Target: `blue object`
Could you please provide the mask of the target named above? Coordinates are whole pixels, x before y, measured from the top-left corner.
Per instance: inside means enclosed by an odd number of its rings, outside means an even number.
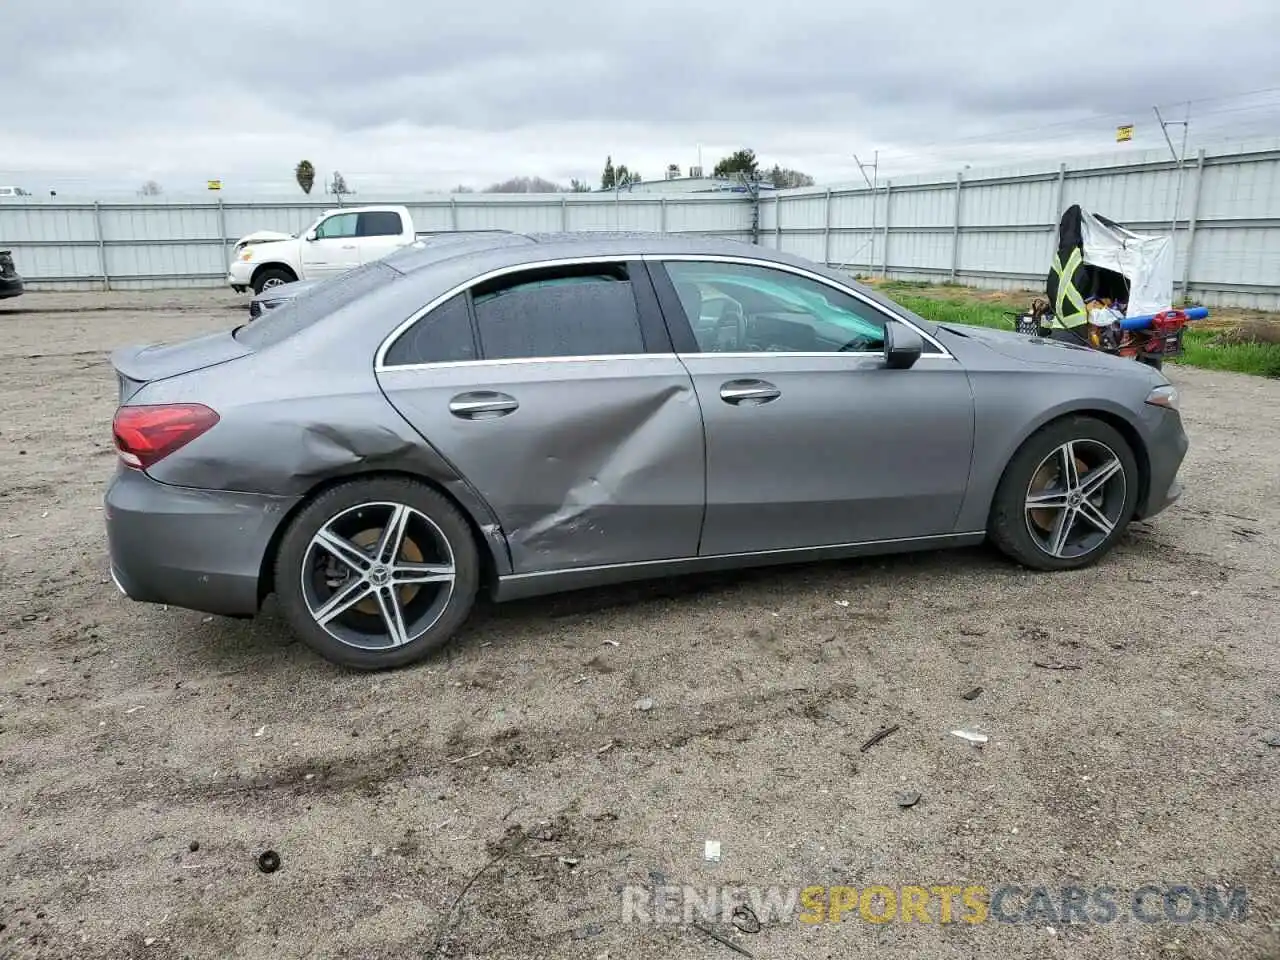
[[[1135,330],[1148,328],[1152,325],[1155,315],[1143,315],[1145,316],[1128,317],[1121,321],[1120,325],[1123,330]],[[1205,306],[1186,308],[1183,312],[1188,320],[1197,320],[1206,318],[1210,312]]]

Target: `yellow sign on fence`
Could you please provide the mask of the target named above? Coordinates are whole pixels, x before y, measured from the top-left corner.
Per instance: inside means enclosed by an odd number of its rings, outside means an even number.
[[[218,178],[213,180],[207,180],[207,189],[213,191],[222,189],[222,181]]]
[[[1132,124],[1127,125],[1121,125],[1116,128],[1116,138],[1117,142],[1132,141],[1134,128]]]

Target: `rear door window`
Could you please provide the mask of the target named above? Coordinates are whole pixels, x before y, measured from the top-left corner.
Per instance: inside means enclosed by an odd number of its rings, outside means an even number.
[[[402,234],[402,223],[400,214],[394,211],[372,211],[359,214],[358,227],[358,236],[365,237],[396,236]]]
[[[484,359],[526,359],[637,354],[645,352],[638,305],[625,263],[580,265],[524,271],[478,285],[472,292],[480,349]]]
[[[479,359],[466,294],[461,292],[430,311],[392,344],[385,357],[386,366],[394,366],[433,363],[458,362]]]

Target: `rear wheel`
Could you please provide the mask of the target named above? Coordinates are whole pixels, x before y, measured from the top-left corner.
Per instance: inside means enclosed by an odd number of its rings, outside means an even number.
[[[264,290],[294,282],[298,279],[288,270],[282,267],[267,267],[257,272],[253,277],[252,286],[255,295],[262,293]]]
[[[1064,570],[1089,566],[1107,553],[1123,533],[1136,508],[1140,480],[1134,453],[1122,435],[1108,424],[1090,417],[1071,417],[1046,426],[1026,441],[1009,463],[997,489],[988,528],[989,536],[1002,551],[1025,566],[1040,570]]]
[[[415,663],[444,644],[464,621],[472,607],[479,583],[479,558],[466,520],[446,498],[428,486],[408,479],[355,480],[324,492],[298,514],[283,537],[276,564],[275,582],[282,609],[300,638],[328,661],[370,671]]]

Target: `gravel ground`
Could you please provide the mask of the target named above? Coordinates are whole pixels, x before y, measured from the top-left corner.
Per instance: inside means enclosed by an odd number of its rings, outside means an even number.
[[[32,294],[0,305],[0,783],[0,957],[736,957],[730,947],[690,924],[624,922],[619,890],[634,883],[775,888],[1018,884],[1001,913],[1029,922],[944,923],[933,899],[929,921],[871,923],[855,908],[839,923],[767,917],[759,932],[741,932],[724,916],[702,925],[757,958],[849,957],[874,948],[884,957],[1275,957],[1280,955],[1280,750],[1264,741],[1279,734],[1280,382],[1174,368],[1192,441],[1181,504],[1131,531],[1111,557],[1090,572],[1027,575],[984,549],[789,568],[576,594],[485,609],[449,651],[416,668],[371,677],[334,669],[294,642],[273,610],[247,623],[124,601],[108,582],[100,498],[114,463],[109,430],[115,386],[104,352],[123,343],[176,338],[240,322],[244,300],[223,291],[152,294]],[[1130,917],[1128,893],[1146,884],[1248,889],[1244,918],[1173,924],[1154,895],[1155,924]],[[1082,923],[1058,916],[1068,886],[1117,888],[1118,920]],[[961,726],[990,735],[981,750],[948,733]],[[275,849],[281,869],[261,873],[254,858]],[[898,730],[863,752],[861,744],[890,724]],[[720,862],[704,859],[705,840],[722,843]],[[915,807],[899,807],[900,792],[919,792]]]

